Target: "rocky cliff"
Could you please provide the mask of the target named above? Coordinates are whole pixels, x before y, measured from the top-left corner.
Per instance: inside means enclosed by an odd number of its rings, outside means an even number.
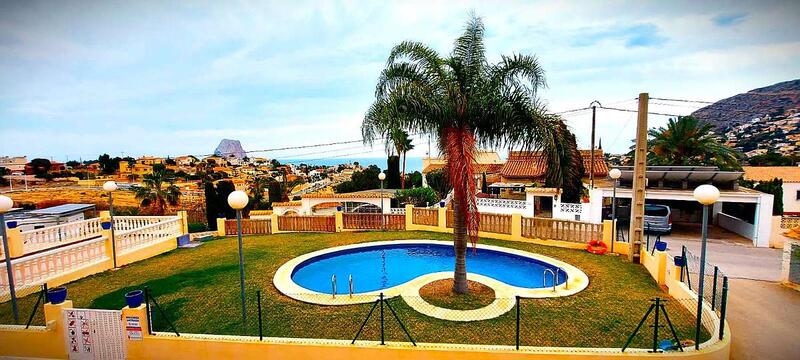
[[[215,155],[223,157],[228,158],[232,155],[239,159],[246,157],[246,153],[244,149],[243,149],[239,140],[223,139],[219,144],[214,152]]]

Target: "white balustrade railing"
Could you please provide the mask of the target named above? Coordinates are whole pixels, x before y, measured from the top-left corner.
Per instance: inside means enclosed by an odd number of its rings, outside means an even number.
[[[18,291],[38,286],[54,278],[108,260],[109,256],[105,252],[105,244],[106,238],[100,237],[96,239],[88,240],[69,245],[48,250],[32,255],[11,260],[15,283],[15,287]],[[0,268],[0,299],[6,300],[9,292],[8,279],[5,263]]]
[[[174,241],[177,236],[181,235],[181,222],[180,217],[176,216],[162,218],[160,222],[155,222],[145,226],[131,230],[121,231],[116,232],[115,236],[116,240],[116,250],[118,254],[123,254],[151,244],[159,242],[165,239],[171,239]]]
[[[518,209],[522,210],[526,209],[527,205],[526,201],[522,200],[505,199],[489,198],[476,198],[476,205],[483,207],[493,207],[497,208]]]
[[[114,227],[115,231],[127,231],[140,228],[157,223],[175,218],[175,216],[114,216]]]
[[[86,239],[100,236],[101,228],[100,218],[94,218],[85,220],[70,222],[53,226],[21,232],[23,240],[23,245],[24,253],[27,254],[61,245],[72,243]]]
[[[402,215],[406,214],[406,210],[405,207],[401,207],[403,208],[391,208],[390,211],[391,214],[395,214]]]
[[[581,203],[560,203],[560,211],[564,213],[581,213],[583,208]]]

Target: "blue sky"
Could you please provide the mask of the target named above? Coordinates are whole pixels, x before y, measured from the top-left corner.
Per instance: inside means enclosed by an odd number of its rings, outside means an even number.
[[[553,112],[585,106],[595,99],[606,105],[635,109],[634,99],[640,91],[657,97],[714,100],[800,76],[800,5],[797,1],[707,2],[562,2],[558,1],[448,2],[428,0],[384,3],[371,1],[324,2],[174,1],[4,1],[0,8],[0,155],[24,155],[59,159],[96,158],[98,154],[155,155],[210,154],[221,138],[240,139],[247,150],[358,139],[362,115],[372,101],[375,82],[392,45],[406,39],[422,41],[446,55],[471,9],[484,18],[487,29],[487,52],[491,60],[515,52],[537,55],[546,72],[548,88],[540,93]],[[635,113],[598,112],[598,134],[606,151],[624,152],[633,136]],[[582,147],[588,147],[590,114],[583,112],[566,116]],[[351,154],[355,156],[381,156],[384,147],[358,149],[350,144],[313,158]],[[696,107],[652,104],[651,111],[686,114]],[[412,155],[425,155],[428,140],[420,138]],[[261,153],[266,157],[291,157],[291,152]],[[652,115],[650,125],[662,125],[666,118]]]

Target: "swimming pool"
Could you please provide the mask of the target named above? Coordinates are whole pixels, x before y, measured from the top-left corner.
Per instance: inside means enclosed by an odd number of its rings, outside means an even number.
[[[348,245],[319,250],[299,256],[286,262],[276,271],[273,282],[278,291],[291,298],[310,303],[326,305],[343,305],[370,302],[382,293],[386,297],[401,296],[405,297],[418,296],[418,290],[426,284],[439,279],[452,278],[455,260],[452,242],[414,239],[372,242]],[[490,245],[478,244],[474,253],[471,247],[467,253],[467,276],[494,288],[496,297],[512,297],[540,298],[572,295],[587,288],[589,280],[585,273],[569,264],[553,258],[516,249]],[[553,284],[553,273],[558,273],[557,284]],[[349,290],[349,279],[352,275],[353,291]]]
[[[332,277],[336,275],[339,293],[347,293],[349,279],[352,275],[354,293],[372,292],[386,289],[403,284],[413,279],[426,274],[454,270],[455,254],[452,244],[393,243],[336,251],[313,257],[304,261],[295,268],[291,277],[294,282],[302,287],[316,292],[329,293],[333,292]],[[553,274],[544,275],[546,269],[559,272],[558,286],[566,280],[565,272],[557,267],[540,260],[501,251],[485,249],[469,249],[467,253],[467,268],[469,272],[486,276],[513,286],[525,288],[540,288],[553,286]]]

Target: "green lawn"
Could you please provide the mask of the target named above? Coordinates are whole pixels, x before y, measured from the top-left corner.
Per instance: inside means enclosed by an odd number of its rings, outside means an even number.
[[[125,305],[123,294],[147,285],[180,332],[218,334],[258,334],[256,290],[262,290],[263,336],[339,339],[352,339],[372,305],[322,306],[298,302],[279,293],[272,284],[272,277],[281,264],[301,254],[329,247],[362,242],[395,239],[427,239],[450,240],[452,235],[426,232],[356,232],[331,234],[300,233],[244,237],[246,269],[248,325],[244,330],[241,325],[237,241],[233,237],[208,241],[195,249],[180,249],[112,271],[108,271],[68,284],[68,296],[77,307],[120,309]],[[550,299],[522,299],[521,308],[521,345],[621,347],[648,307],[653,297],[668,297],[641,266],[628,263],[622,257],[593,255],[583,251],[481,238],[480,243],[516,248],[557,258],[581,269],[589,276],[590,284],[587,289],[571,297]],[[400,297],[388,300],[416,340],[422,342],[476,343],[513,345],[515,340],[515,310],[492,320],[463,323],[434,319],[415,312]],[[680,339],[693,338],[693,318],[674,299],[666,304],[670,318],[677,327]],[[387,340],[403,341],[405,337],[387,309],[386,320]],[[359,339],[379,339],[379,319],[377,310]],[[642,334],[636,337],[634,344],[639,347],[651,346],[653,328],[643,327]],[[35,294],[19,300],[25,321],[36,299]],[[0,323],[12,323],[10,304],[0,304]],[[166,331],[169,326],[154,309],[155,329]],[[33,323],[43,324],[41,310]],[[667,338],[668,328],[663,328],[659,338]]]

